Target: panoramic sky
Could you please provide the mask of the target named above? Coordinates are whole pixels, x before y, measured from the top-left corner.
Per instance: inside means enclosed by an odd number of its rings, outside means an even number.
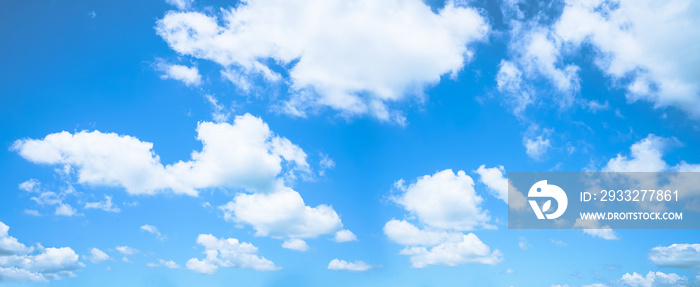
[[[518,171],[700,171],[700,2],[691,0],[656,1],[608,0],[557,1],[283,0],[218,1],[210,0],[120,1],[51,0],[13,0],[0,2],[0,121],[0,285],[9,286],[695,286],[700,285],[700,230],[508,230],[507,173]]]

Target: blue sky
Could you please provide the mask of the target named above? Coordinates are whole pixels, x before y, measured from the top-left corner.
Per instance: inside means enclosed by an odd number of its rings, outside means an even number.
[[[700,284],[700,238],[697,230],[508,230],[504,179],[510,171],[700,171],[700,83],[699,3],[691,1],[557,1],[542,3],[527,1],[287,1],[253,0],[242,3],[227,1],[169,0],[164,1],[5,1],[0,11],[3,62],[0,66],[0,140],[5,148],[0,154],[0,284],[10,286],[222,286],[436,286],[455,284],[474,286],[674,286]]]

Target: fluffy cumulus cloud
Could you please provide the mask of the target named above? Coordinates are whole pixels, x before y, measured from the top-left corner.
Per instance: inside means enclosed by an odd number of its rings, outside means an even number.
[[[214,187],[224,187],[254,190],[266,190],[274,186],[278,175],[283,171],[283,163],[290,168],[288,175],[293,175],[292,171],[308,172],[309,168],[304,151],[285,138],[274,135],[262,120],[249,114],[236,117],[233,124],[223,123],[199,122],[197,130],[197,139],[201,141],[203,146],[201,151],[193,151],[190,160],[177,162],[169,165],[163,165],[153,150],[153,144],[130,136],[96,131],[91,132],[83,131],[72,134],[67,132],[50,134],[42,139],[25,139],[16,141],[12,148],[24,158],[34,163],[52,165],[68,166],[77,171],[77,182],[85,185],[123,187],[129,194],[152,194],[162,191],[171,191],[178,194],[197,195],[199,189]]]
[[[76,277],[75,270],[76,271],[85,265],[79,261],[79,257],[70,247],[52,248],[45,248],[38,244],[36,248],[32,247],[27,247],[8,234],[9,227],[0,221],[0,282],[46,282],[50,280],[57,280],[68,277]]]
[[[269,236],[279,238],[314,238],[320,235],[333,233],[343,228],[340,218],[330,205],[321,205],[311,207],[306,205],[299,193],[288,187],[280,185],[276,191],[268,193],[239,194],[231,201],[219,207],[224,213],[225,219],[250,225],[255,229],[257,236]]]
[[[351,231],[346,229],[342,229],[344,230],[340,230],[335,233],[334,240],[337,242],[345,242],[356,241],[357,239],[356,235]]]
[[[399,253],[409,256],[413,267],[422,268],[432,265],[445,265],[452,266],[469,263],[496,264],[503,260],[500,250],[492,250],[473,233],[465,234],[461,231],[471,230],[478,228],[492,228],[488,212],[482,209],[480,205],[483,199],[475,193],[473,180],[463,171],[454,172],[448,169],[434,174],[420,177],[415,182],[405,186],[403,179],[394,184],[397,193],[392,196],[392,200],[406,209],[423,227],[419,227],[406,220],[393,219],[387,222],[384,227],[384,232],[391,241],[405,246]]]
[[[290,97],[279,105],[286,113],[303,116],[310,108],[329,107],[347,115],[370,114],[381,120],[403,122],[403,115],[389,108],[390,104],[412,95],[420,96],[425,87],[440,81],[441,75],[458,73],[474,53],[469,44],[485,38],[489,27],[484,18],[474,9],[450,1],[436,12],[421,0],[396,0],[379,2],[362,0],[346,1],[254,0],[242,2],[234,8],[223,9],[219,15],[208,14],[204,12],[168,12],[156,25],[157,32],[173,50],[180,54],[213,61],[221,65],[224,75],[234,75],[235,83],[244,83],[245,91],[255,79],[270,82],[288,81]]]
[[[205,248],[204,254],[207,256],[202,259],[193,258],[187,261],[186,266],[189,269],[202,274],[212,274],[216,273],[219,267],[228,267],[250,269],[265,271],[278,270],[279,268],[271,261],[263,257],[257,256],[258,248],[249,243],[241,242],[234,238],[217,238],[210,234],[200,234],[197,239],[197,243]]]
[[[586,47],[591,47],[594,52],[594,62],[602,72],[627,91],[627,99],[631,101],[644,100],[653,103],[655,107],[673,106],[686,112],[694,118],[700,117],[700,85],[696,80],[700,74],[700,55],[691,52],[699,46],[700,31],[693,28],[700,25],[697,15],[700,10],[700,5],[696,1],[680,0],[658,2],[649,1],[616,0],[612,1],[595,0],[591,1],[565,1],[561,15],[552,21],[542,21],[541,14],[529,20],[523,18],[524,13],[518,9],[519,5],[504,4],[504,10],[511,20],[512,36],[511,46],[515,61],[523,72],[522,76],[502,65],[500,74],[505,79],[540,76],[550,80],[554,87],[561,91],[576,92],[580,80],[577,74],[579,67],[566,61],[573,61],[577,52]],[[506,83],[518,83],[515,79]]]
[[[648,255],[650,261],[660,266],[667,267],[700,269],[700,244],[673,244],[669,246],[661,246],[652,248]]]
[[[422,176],[403,190],[399,190],[400,194],[393,197],[394,201],[413,214],[423,223],[434,228],[462,230],[471,230],[477,227],[487,226],[490,216],[487,211],[481,208],[482,197],[476,194],[473,179],[463,171],[458,171],[456,175],[452,170],[448,169],[429,175]]]
[[[633,144],[630,148],[630,156],[619,154],[614,158],[609,160],[607,164],[603,167],[602,171],[619,172],[658,172],[666,170],[668,167],[666,163],[662,158],[664,149],[669,140],[664,138],[649,134],[647,137]]]
[[[296,239],[289,239],[285,241],[282,245],[283,248],[304,252],[308,250],[309,248],[308,244],[303,240],[294,238]]]
[[[687,277],[678,275],[674,273],[666,274],[662,272],[654,272],[650,271],[646,276],[644,276],[635,272],[631,273],[627,273],[623,275],[620,281],[626,286],[641,287],[649,287],[656,286],[660,287],[667,286],[669,287],[674,286],[690,286]]]
[[[485,244],[473,233],[461,234],[461,238],[454,240],[449,240],[435,246],[428,248],[421,246],[412,246],[401,250],[400,254],[405,255],[409,255],[413,267],[419,268],[423,268],[433,264],[438,264],[450,266],[471,263],[476,263],[493,265],[502,261],[502,253],[498,250],[493,251]]]
[[[340,271],[359,272],[363,272],[373,268],[373,266],[363,261],[359,261],[349,262],[344,260],[334,259],[329,262],[327,268],[330,270]]]
[[[29,247],[19,242],[16,238],[9,235],[9,226],[0,221],[0,256],[6,255],[25,254],[32,252],[34,249],[33,247]]]

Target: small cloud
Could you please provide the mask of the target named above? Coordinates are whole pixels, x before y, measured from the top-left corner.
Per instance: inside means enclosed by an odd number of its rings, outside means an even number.
[[[30,209],[25,209],[24,212],[25,214],[35,216],[41,216],[41,213],[39,211]]]
[[[356,241],[357,239],[356,235],[349,230],[345,229],[344,229],[335,233],[334,241],[339,242],[343,242]]]
[[[118,246],[117,245],[116,250],[125,255],[132,255],[137,253],[140,252],[139,250],[131,247],[125,246]]]
[[[516,272],[515,271],[509,268],[505,270],[504,273],[508,274],[512,274]]]
[[[528,247],[532,247],[531,246],[527,241],[526,238],[521,236],[519,239],[518,245],[521,250],[526,250],[530,248]]]
[[[303,252],[308,251],[309,247],[305,241],[300,239],[287,239],[282,245],[283,248],[299,251]]]
[[[120,208],[115,205],[112,201],[112,196],[104,195],[105,200],[104,201],[92,202],[87,202],[84,207],[86,209],[99,209],[104,211],[116,213],[120,212]]]
[[[344,260],[334,259],[327,265],[329,270],[341,271],[358,272],[363,272],[373,268],[373,266],[362,261],[348,262]]]
[[[199,86],[202,82],[202,78],[197,67],[196,66],[190,67],[182,65],[172,64],[168,63],[162,59],[157,59],[156,65],[155,69],[164,73],[160,78],[164,80],[169,79],[177,80],[183,82],[187,87],[194,86]]]
[[[335,162],[326,154],[321,152],[319,155],[320,155],[321,159],[319,163],[319,173],[320,177],[325,175],[325,171],[331,169],[335,167]]]
[[[563,241],[561,240],[550,239],[551,243],[552,243],[557,246],[560,246],[563,247],[568,245]]]
[[[194,0],[165,0],[165,2],[176,7],[180,10],[188,10],[194,2]]]
[[[166,239],[166,236],[162,235],[159,231],[157,227],[156,227],[152,225],[146,224],[142,226],[141,225],[140,229],[147,232],[155,235],[158,240],[163,241]]]
[[[96,18],[97,15],[95,11],[91,11],[87,13],[89,14],[88,15],[92,18],[94,18],[92,19]]]
[[[78,215],[77,210],[69,205],[69,204],[62,203],[56,208],[55,213],[57,215],[70,217],[73,216]]]
[[[171,260],[169,260],[167,261],[159,258],[157,263],[152,262],[146,263],[146,266],[149,267],[155,267],[164,266],[171,269],[179,269],[180,267],[180,265],[175,262]]]
[[[94,263],[99,263],[106,260],[110,259],[110,256],[101,250],[96,248],[92,248],[90,252],[89,260]]]

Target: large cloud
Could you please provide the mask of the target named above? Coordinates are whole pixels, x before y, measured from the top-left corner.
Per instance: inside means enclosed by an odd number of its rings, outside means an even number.
[[[280,238],[314,238],[323,234],[328,234],[338,231],[342,228],[341,220],[331,206],[321,205],[314,207],[306,206],[300,194],[288,187],[280,185],[276,191],[269,193],[239,194],[230,202],[220,207],[224,212],[224,217],[229,220],[250,225],[255,229],[258,236],[270,236]]]
[[[420,177],[413,183],[406,187],[403,180],[396,181],[395,187],[399,193],[392,196],[392,200],[402,206],[424,226],[420,228],[409,221],[393,219],[387,222],[384,227],[384,233],[392,241],[405,246],[399,253],[409,256],[413,267],[422,268],[435,264],[452,266],[470,263],[495,264],[503,260],[500,250],[492,250],[473,233],[465,234],[461,231],[474,229],[478,227],[485,228],[493,228],[488,222],[490,218],[487,211],[481,209],[480,205],[483,199],[475,193],[473,180],[462,171],[455,173],[450,169]]]
[[[330,107],[346,115],[370,114],[380,119],[403,122],[403,115],[389,110],[387,104],[404,98],[408,95],[420,95],[425,86],[439,82],[442,75],[456,74],[474,53],[467,45],[484,38],[489,28],[484,19],[475,9],[460,6],[450,1],[435,14],[428,5],[419,0],[368,1],[362,0],[346,1],[253,0],[240,3],[235,8],[223,9],[219,16],[196,12],[168,12],[156,25],[157,32],[177,53],[213,61],[223,66],[223,74],[235,83],[245,83],[243,90],[247,89],[252,79],[263,79],[272,82],[289,79],[291,98],[282,105],[285,112],[303,116],[307,109],[322,106]]]
[[[187,261],[186,266],[189,269],[199,273],[208,274],[212,274],[216,273],[219,267],[230,267],[250,269],[265,271],[278,270],[279,268],[271,261],[263,257],[257,256],[258,248],[249,243],[241,242],[234,238],[217,238],[210,234],[200,234],[197,239],[197,243],[205,248],[204,254],[207,256],[203,259],[193,258]]]
[[[452,170],[448,169],[434,174],[422,176],[403,190],[393,200],[408,211],[417,216],[422,223],[435,228],[461,230],[471,230],[477,227],[487,226],[490,219],[488,212],[482,209],[480,205],[483,200],[481,196],[477,195],[474,189],[474,180],[463,171],[459,171],[456,175]]]
[[[49,280],[56,280],[68,277],[76,277],[75,271],[85,265],[79,261],[79,257],[70,247],[52,248],[44,248],[37,244],[37,248],[27,247],[8,234],[9,227],[0,221],[0,282],[13,281],[45,282]]]
[[[73,167],[77,172],[79,183],[97,186],[114,186],[123,187],[129,194],[151,194],[166,190],[181,194],[198,195],[198,189],[213,187],[225,187],[246,189],[253,191],[262,191],[271,189],[276,183],[278,175],[283,171],[283,161],[287,162],[291,170],[310,171],[304,151],[285,138],[273,135],[268,126],[261,119],[248,114],[240,116],[236,117],[233,124],[204,122],[198,123],[198,137],[203,146],[201,151],[193,151],[189,161],[181,161],[165,166],[160,162],[160,158],[154,153],[152,143],[141,141],[134,137],[96,131],[90,132],[83,131],[73,134],[66,132],[50,134],[43,139],[26,139],[16,141],[12,148],[29,161],[40,164],[65,165]]]
[[[700,244],[673,244],[669,246],[661,246],[652,248],[649,254],[649,260],[658,265],[666,267],[686,268],[695,269],[700,271]]]
[[[626,88],[628,101],[646,100],[658,107],[674,106],[696,118],[700,117],[700,84],[697,80],[700,75],[700,54],[694,52],[700,47],[700,30],[694,28],[700,25],[700,20],[696,16],[700,11],[700,4],[696,1],[685,0],[663,1],[650,1],[616,0],[612,1],[595,0],[591,1],[565,1],[562,13],[558,18],[547,21],[541,13],[526,21],[517,5],[504,4],[504,10],[511,20],[511,49],[514,54],[514,65],[502,65],[499,74],[499,87],[518,84],[521,76],[531,79],[541,76],[549,80],[559,91],[568,96],[564,102],[572,103],[579,86],[578,65],[570,63],[576,61],[576,52],[585,47],[592,48],[596,64],[603,73],[611,78],[615,84]]]
[[[635,272],[631,274],[627,273],[622,276],[621,281],[625,286],[642,287],[650,287],[655,286],[659,287],[668,286],[668,287],[675,286],[689,286],[687,277],[672,273],[667,274],[662,272],[654,272],[650,271],[644,276]]]

